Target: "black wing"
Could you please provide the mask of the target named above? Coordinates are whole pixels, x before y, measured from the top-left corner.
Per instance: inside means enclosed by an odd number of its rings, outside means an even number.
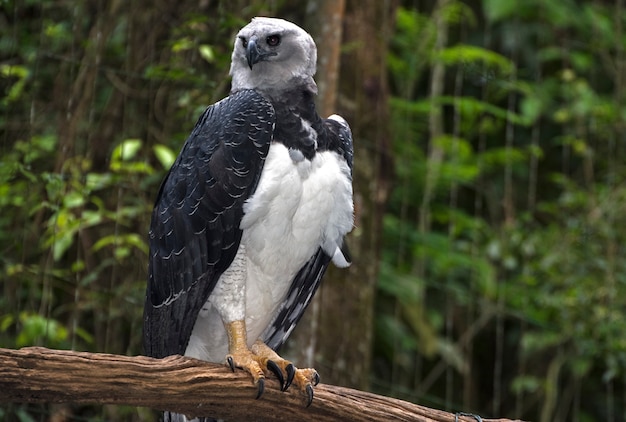
[[[240,222],[243,215],[242,204],[255,191],[271,141],[275,119],[273,107],[264,97],[254,91],[244,89],[209,107],[199,119],[162,185],[153,211],[149,237],[149,274],[144,311],[144,346],[146,355],[160,357],[184,353],[198,314],[224,270],[230,265],[237,251],[241,237]]]
[[[282,305],[276,318],[272,324],[268,328],[263,336],[265,343],[272,349],[277,350],[281,347],[298,323],[320,284],[322,278],[330,262],[331,258],[320,247],[317,252],[298,273],[293,280],[286,298]]]
[[[276,318],[266,330],[262,336],[266,344],[274,350],[279,350],[299,321],[314,295],[332,258],[319,248],[316,253],[299,271],[292,282],[286,298],[280,308]],[[345,159],[350,169],[350,178],[352,174],[353,156],[353,149],[352,134],[347,123],[331,119],[324,119],[322,129],[319,130],[318,139],[318,151],[330,150],[336,152]],[[341,249],[347,262],[351,260],[345,241]]]

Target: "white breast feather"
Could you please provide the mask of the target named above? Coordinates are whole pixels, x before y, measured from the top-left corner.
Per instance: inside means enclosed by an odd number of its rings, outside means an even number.
[[[249,343],[254,342],[272,320],[287,292],[292,280],[302,266],[310,259],[320,246],[338,264],[346,263],[339,249],[344,235],[353,228],[353,208],[350,170],[344,159],[334,152],[318,152],[312,160],[294,161],[284,144],[276,143],[271,145],[256,192],[244,205],[244,216],[239,227],[243,230],[241,245],[235,262],[245,261],[245,301],[239,290],[235,296],[240,297],[241,301],[232,301],[236,289],[242,288],[238,271],[236,279],[221,280],[229,271],[221,277],[194,329],[187,351],[197,355],[200,349],[206,360],[221,361],[225,356],[224,333],[215,332],[221,325],[207,319],[219,319],[229,315],[239,315],[244,306]],[[220,313],[212,303],[220,303]],[[208,344],[219,339],[222,344]],[[223,309],[231,307],[238,309]]]

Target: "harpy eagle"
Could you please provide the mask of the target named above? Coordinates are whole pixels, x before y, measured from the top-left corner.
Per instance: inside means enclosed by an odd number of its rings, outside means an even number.
[[[149,275],[144,313],[144,343],[146,355],[158,358],[178,354],[213,362],[225,362],[232,368],[241,368],[249,372],[262,395],[265,375],[275,373],[284,391],[292,383],[306,395],[309,405],[319,378],[315,369],[298,369],[275,352],[285,341],[303,314],[331,261],[339,267],[348,267],[350,259],[343,245],[344,236],[353,228],[352,175],[353,149],[350,128],[344,119],[336,115],[323,119],[317,114],[314,101],[317,90],[313,77],[316,70],[316,46],[311,36],[295,24],[276,18],[254,18],[235,38],[231,67],[232,89],[229,96],[207,108],[200,117],[161,186],[152,215],[149,237]]]

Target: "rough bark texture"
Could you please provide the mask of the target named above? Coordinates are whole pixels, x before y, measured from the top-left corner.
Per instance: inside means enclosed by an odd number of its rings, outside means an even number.
[[[312,33],[318,44],[319,65],[316,79],[320,88],[319,108],[322,115],[337,113],[345,117],[352,127],[355,152],[354,176],[355,228],[347,240],[353,256],[353,265],[348,271],[331,268],[314,300],[296,329],[289,344],[298,345],[297,350],[287,350],[298,364],[312,366],[319,370],[326,381],[339,385],[368,390],[371,361],[374,301],[380,253],[380,237],[383,211],[387,196],[391,165],[389,146],[390,136],[386,63],[380,59],[386,57],[389,34],[393,25],[397,1],[383,2],[375,0],[342,2],[322,0],[308,2],[309,16],[324,25],[309,25],[308,29],[319,27],[319,33]]]
[[[434,422],[455,421],[455,415],[394,399],[350,389],[321,384],[316,387],[314,403],[308,408],[303,407],[303,398],[293,388],[284,393],[279,391],[278,381],[267,380],[265,392],[261,399],[255,400],[256,388],[244,372],[231,373],[226,367],[180,356],[156,359],[141,356],[129,357],[116,355],[54,350],[36,347],[18,350],[0,349],[0,402],[61,403],[85,404],[89,403],[139,406],[172,411],[196,416],[209,415],[230,420],[283,421],[292,420],[305,421],[415,421]],[[476,421],[474,417],[458,416],[459,421]],[[490,420],[483,421],[509,421],[504,419]]]
[[[355,228],[347,240],[353,256],[353,264],[349,271],[330,269],[313,304],[307,312],[302,329],[312,323],[313,340],[305,350],[313,357],[313,366],[321,373],[325,380],[334,384],[365,390],[369,389],[373,328],[373,311],[380,253],[380,233],[390,174],[390,135],[386,62],[380,58],[386,57],[389,33],[392,28],[397,1],[352,1],[348,0],[342,24],[341,57],[337,104],[333,111],[345,117],[352,127],[355,152],[354,174]]]
[[[345,0],[310,0],[307,5],[307,15],[306,26],[310,31],[316,42],[318,53],[316,80],[318,87],[318,112],[323,117],[327,117],[336,112],[336,103],[338,82],[340,71],[340,53],[342,42],[343,23],[345,8]]]
[[[308,0],[307,5],[307,15],[304,26],[311,34],[315,40],[318,54],[317,69],[315,78],[318,88],[317,106],[320,116],[327,117],[334,113],[339,113],[336,107],[338,81],[340,72],[340,66],[343,24],[345,9],[345,0]],[[324,363],[331,361],[332,357],[327,358],[319,351],[323,343],[329,340],[328,332],[320,329],[321,315],[329,312],[328,306],[332,306],[331,301],[323,301],[321,290],[315,297],[288,342],[284,353],[300,367],[314,367],[323,373],[326,381],[335,382],[332,365]],[[329,271],[324,278],[324,284],[333,284],[336,280],[346,276],[348,271]]]

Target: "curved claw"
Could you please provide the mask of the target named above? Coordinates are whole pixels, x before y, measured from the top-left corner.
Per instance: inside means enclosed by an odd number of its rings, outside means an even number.
[[[293,364],[289,364],[285,369],[285,370],[287,374],[287,378],[285,383],[284,388],[281,388],[282,391],[286,391],[292,383],[296,372],[295,368]]]
[[[313,386],[317,386],[318,385],[320,381],[320,377],[318,373],[316,371],[313,376],[313,381],[312,379]]]
[[[284,377],[282,372],[278,365],[273,361],[272,360],[268,360],[266,366],[266,367],[274,373],[278,379],[281,387],[281,391],[284,391],[284,386],[285,382],[284,381]]]
[[[258,387],[258,391],[257,395],[255,399],[259,399],[262,395],[264,391],[264,386],[265,382],[264,378],[260,378],[257,382]]]
[[[310,383],[306,385],[307,402],[305,407],[307,407],[308,408],[311,404],[313,400],[314,393],[313,392],[313,388]]]
[[[227,362],[232,372],[235,372],[235,366],[234,361],[231,355],[227,357]]]

